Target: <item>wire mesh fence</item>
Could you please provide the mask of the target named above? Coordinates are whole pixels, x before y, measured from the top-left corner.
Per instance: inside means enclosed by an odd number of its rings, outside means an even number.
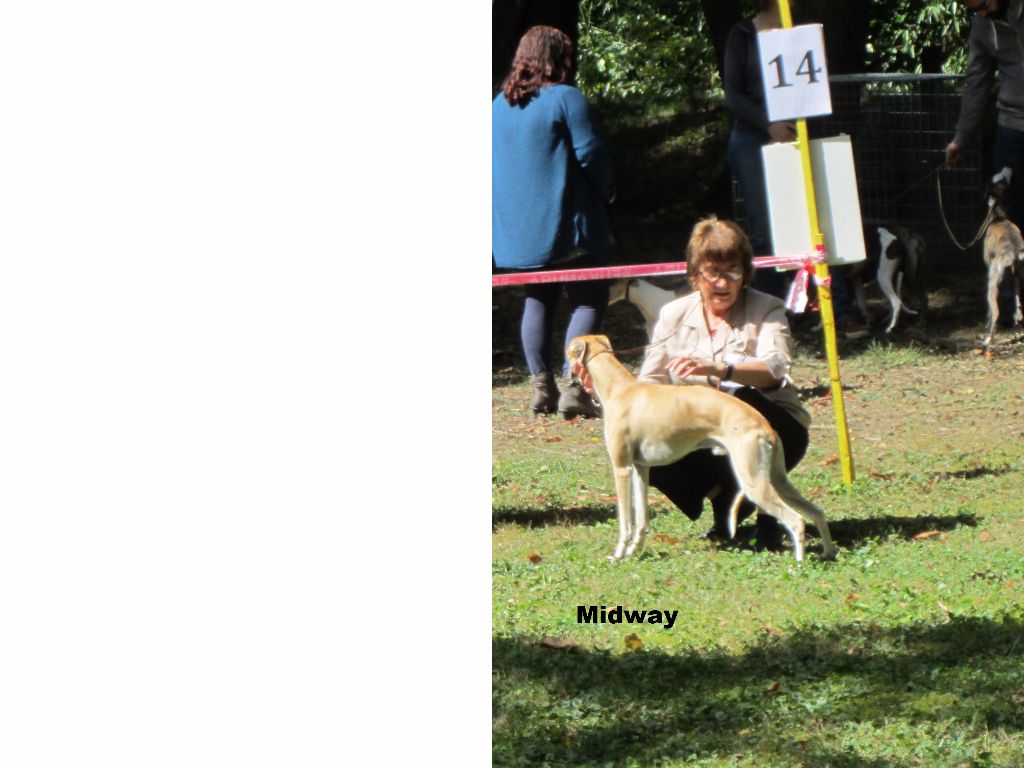
[[[830,76],[833,115],[807,120],[811,139],[842,134],[851,136],[861,210],[865,225],[897,221],[919,232],[928,242],[930,260],[939,263],[963,256],[945,231],[939,208],[935,177],[938,172],[942,188],[942,206],[954,236],[964,245],[974,236],[986,212],[984,196],[988,152],[984,142],[976,142],[967,148],[956,169],[937,170],[943,165],[946,144],[952,138],[960,107],[963,75],[865,75]],[[732,185],[737,218],[742,221],[744,214],[737,184]]]

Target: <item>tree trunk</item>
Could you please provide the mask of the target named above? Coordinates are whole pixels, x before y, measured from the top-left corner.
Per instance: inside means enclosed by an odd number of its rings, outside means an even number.
[[[727,37],[732,26],[742,18],[739,0],[701,0],[701,6],[708,24],[709,33],[715,50],[717,67],[720,76],[724,81],[724,56]]]
[[[578,35],[578,0],[492,0],[492,96],[496,94],[510,67],[521,36],[533,25],[548,25],[561,30],[576,43]]]

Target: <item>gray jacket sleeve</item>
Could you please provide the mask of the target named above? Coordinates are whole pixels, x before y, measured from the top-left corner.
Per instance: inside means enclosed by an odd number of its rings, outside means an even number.
[[[960,115],[955,132],[954,141],[961,146],[967,145],[973,138],[983,119],[990,98],[996,65],[995,59],[984,42],[984,36],[991,33],[991,22],[976,15],[973,20],[968,42],[968,62]]]

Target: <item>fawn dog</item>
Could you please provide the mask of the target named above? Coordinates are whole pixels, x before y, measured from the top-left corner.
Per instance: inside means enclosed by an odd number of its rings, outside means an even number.
[[[823,512],[800,494],[787,478],[781,441],[764,417],[747,403],[709,387],[639,382],[613,354],[609,338],[599,335],[574,337],[566,353],[576,376],[586,369],[604,408],[604,434],[616,485],[619,537],[611,561],[635,554],[649,531],[647,499],[650,467],[670,464],[699,448],[717,448],[727,453],[741,489],[732,504],[729,520],[729,536],[735,535],[737,510],[744,495],[783,524],[793,540],[795,560],[803,560],[805,544],[805,515],[817,528],[823,542],[823,558],[834,558],[836,551]]]
[[[1012,178],[1012,169],[1005,167],[992,178],[988,202],[991,220],[986,230],[983,243],[983,257],[988,270],[987,294],[988,308],[988,319],[987,334],[984,341],[986,352],[990,350],[999,315],[998,296],[1000,284],[1008,271],[1013,284],[1014,300],[1014,323],[1019,325],[1023,318],[1020,297],[1021,274],[1024,269],[1024,240],[1018,227],[1008,219],[1004,208],[1006,193]]]

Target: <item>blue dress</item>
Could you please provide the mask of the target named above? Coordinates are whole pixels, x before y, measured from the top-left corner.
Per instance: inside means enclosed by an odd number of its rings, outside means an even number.
[[[609,261],[611,238],[607,204],[614,196],[612,169],[607,147],[597,128],[586,99],[576,88],[565,84],[544,86],[525,106],[511,106],[501,92],[492,101],[492,256],[498,268],[524,269],[543,268],[587,253],[596,264]]]

